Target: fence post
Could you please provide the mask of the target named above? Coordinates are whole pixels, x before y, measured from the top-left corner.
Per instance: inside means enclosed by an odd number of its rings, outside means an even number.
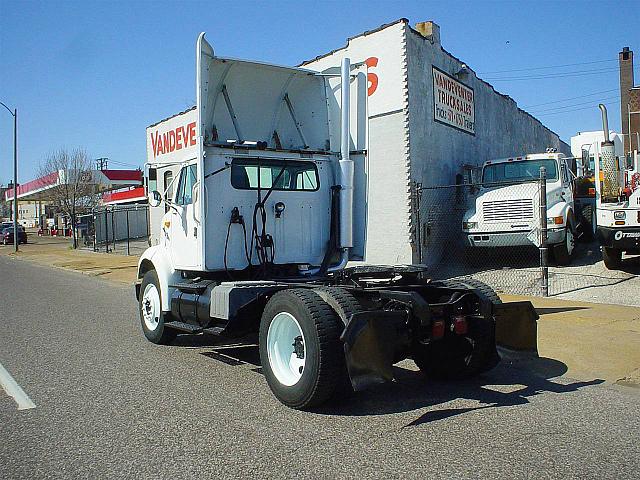
[[[128,207],[125,211],[126,215],[126,226],[127,246],[127,256],[131,255],[130,254],[130,235],[129,216],[129,210]]]
[[[97,249],[97,232],[96,223],[97,225],[96,218],[96,213],[95,209],[96,208],[92,209],[93,219],[93,251],[95,252],[99,251]]]
[[[111,210],[112,236],[112,244],[113,246],[112,251],[117,253],[116,250],[116,243],[117,239],[115,225],[115,208],[113,205]]]
[[[546,168],[541,166],[540,171],[539,189],[540,193],[539,209],[540,225],[540,248],[541,286],[541,293],[543,297],[548,297],[549,293],[548,262],[548,251],[547,238],[548,234],[547,227],[547,206],[546,183]]]
[[[109,246],[108,225],[108,207],[105,207],[104,211],[105,227],[105,252],[109,254]]]

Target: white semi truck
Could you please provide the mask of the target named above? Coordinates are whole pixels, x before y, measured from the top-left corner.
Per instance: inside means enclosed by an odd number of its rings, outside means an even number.
[[[482,167],[482,182],[473,206],[464,215],[462,228],[466,238],[466,247],[471,250],[486,248],[520,247],[538,244],[540,227],[540,195],[537,183],[540,177],[540,170],[542,166],[546,169],[547,243],[552,248],[557,264],[569,264],[575,249],[577,226],[575,214],[573,194],[573,178],[567,156],[561,153],[549,152],[487,161]]]
[[[606,106],[599,104],[602,114],[604,141],[599,145],[596,153],[599,160],[595,162],[595,226],[596,237],[601,245],[604,264],[609,269],[617,269],[621,267],[623,253],[634,254],[640,254],[640,190],[637,159],[637,152],[634,153],[634,165],[626,172],[626,165],[615,153],[614,143],[610,141]]]
[[[346,266],[349,260],[363,260],[365,233],[366,180],[363,161],[367,148],[366,67],[343,60],[341,66],[320,72],[217,57],[201,33],[196,46],[196,107],[147,128],[148,161],[146,166],[154,243],[140,258],[136,288],[142,330],[149,341],[169,344],[178,333],[216,335],[236,339],[257,332],[262,368],[269,386],[279,400],[292,408],[307,408],[369,385],[393,379],[392,363],[411,356],[423,372],[432,377],[466,377],[491,369],[499,360],[496,348],[496,318],[534,318],[530,303],[502,305],[491,289],[481,283],[429,282],[420,266]]]

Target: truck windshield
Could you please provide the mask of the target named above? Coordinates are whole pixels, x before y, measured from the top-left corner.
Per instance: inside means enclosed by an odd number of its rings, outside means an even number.
[[[483,173],[483,183],[506,182],[513,182],[526,181],[539,178],[540,174],[540,168],[545,166],[546,170],[547,180],[553,181],[558,179],[558,172],[556,160],[550,159],[545,159],[543,160],[531,160],[510,162],[498,163],[485,166]]]
[[[254,190],[258,188],[258,182],[261,189],[287,190],[296,191],[316,191],[319,187],[318,173],[315,163],[311,162],[272,160],[244,159],[237,158],[232,160],[231,173],[231,182],[233,187],[237,189],[249,189]]]

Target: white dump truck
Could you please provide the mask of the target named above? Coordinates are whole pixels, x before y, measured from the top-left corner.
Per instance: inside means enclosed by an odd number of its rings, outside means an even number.
[[[539,245],[540,237],[540,195],[538,185],[541,167],[546,169],[547,243],[552,248],[557,264],[569,264],[575,248],[577,224],[574,212],[573,185],[573,176],[565,154],[554,152],[548,152],[487,161],[482,168],[482,180],[473,206],[464,214],[462,227],[469,255],[474,257],[473,251],[483,248],[519,247]]]
[[[640,176],[638,172],[637,157],[639,152],[634,152],[631,168],[626,171],[626,166],[622,159],[615,155],[615,147],[609,136],[607,113],[606,106],[599,104],[602,114],[604,141],[598,146],[596,153],[599,160],[595,162],[595,196],[595,229],[596,237],[601,245],[604,264],[609,269],[617,269],[621,267],[623,253],[634,254],[640,254]]]
[[[148,161],[145,168],[148,179],[151,227],[154,243],[140,258],[136,288],[142,332],[153,343],[170,343],[178,333],[215,335],[237,339],[256,333],[261,361],[268,386],[282,403],[294,408],[307,408],[374,383],[392,380],[394,363],[410,356],[427,376],[442,378],[466,377],[494,368],[499,358],[496,349],[496,318],[534,318],[531,304],[503,304],[488,286],[471,282],[429,282],[420,266],[346,266],[350,260],[362,260],[365,238],[366,175],[364,169],[367,144],[366,65],[343,60],[340,66],[321,72],[218,57],[201,33],[196,46],[196,107],[147,128]]]

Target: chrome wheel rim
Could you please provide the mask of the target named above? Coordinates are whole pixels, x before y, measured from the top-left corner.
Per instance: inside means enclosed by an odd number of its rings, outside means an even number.
[[[153,284],[148,284],[144,289],[141,308],[143,320],[145,325],[148,330],[153,331],[158,328],[161,311],[160,298],[157,287]]]

